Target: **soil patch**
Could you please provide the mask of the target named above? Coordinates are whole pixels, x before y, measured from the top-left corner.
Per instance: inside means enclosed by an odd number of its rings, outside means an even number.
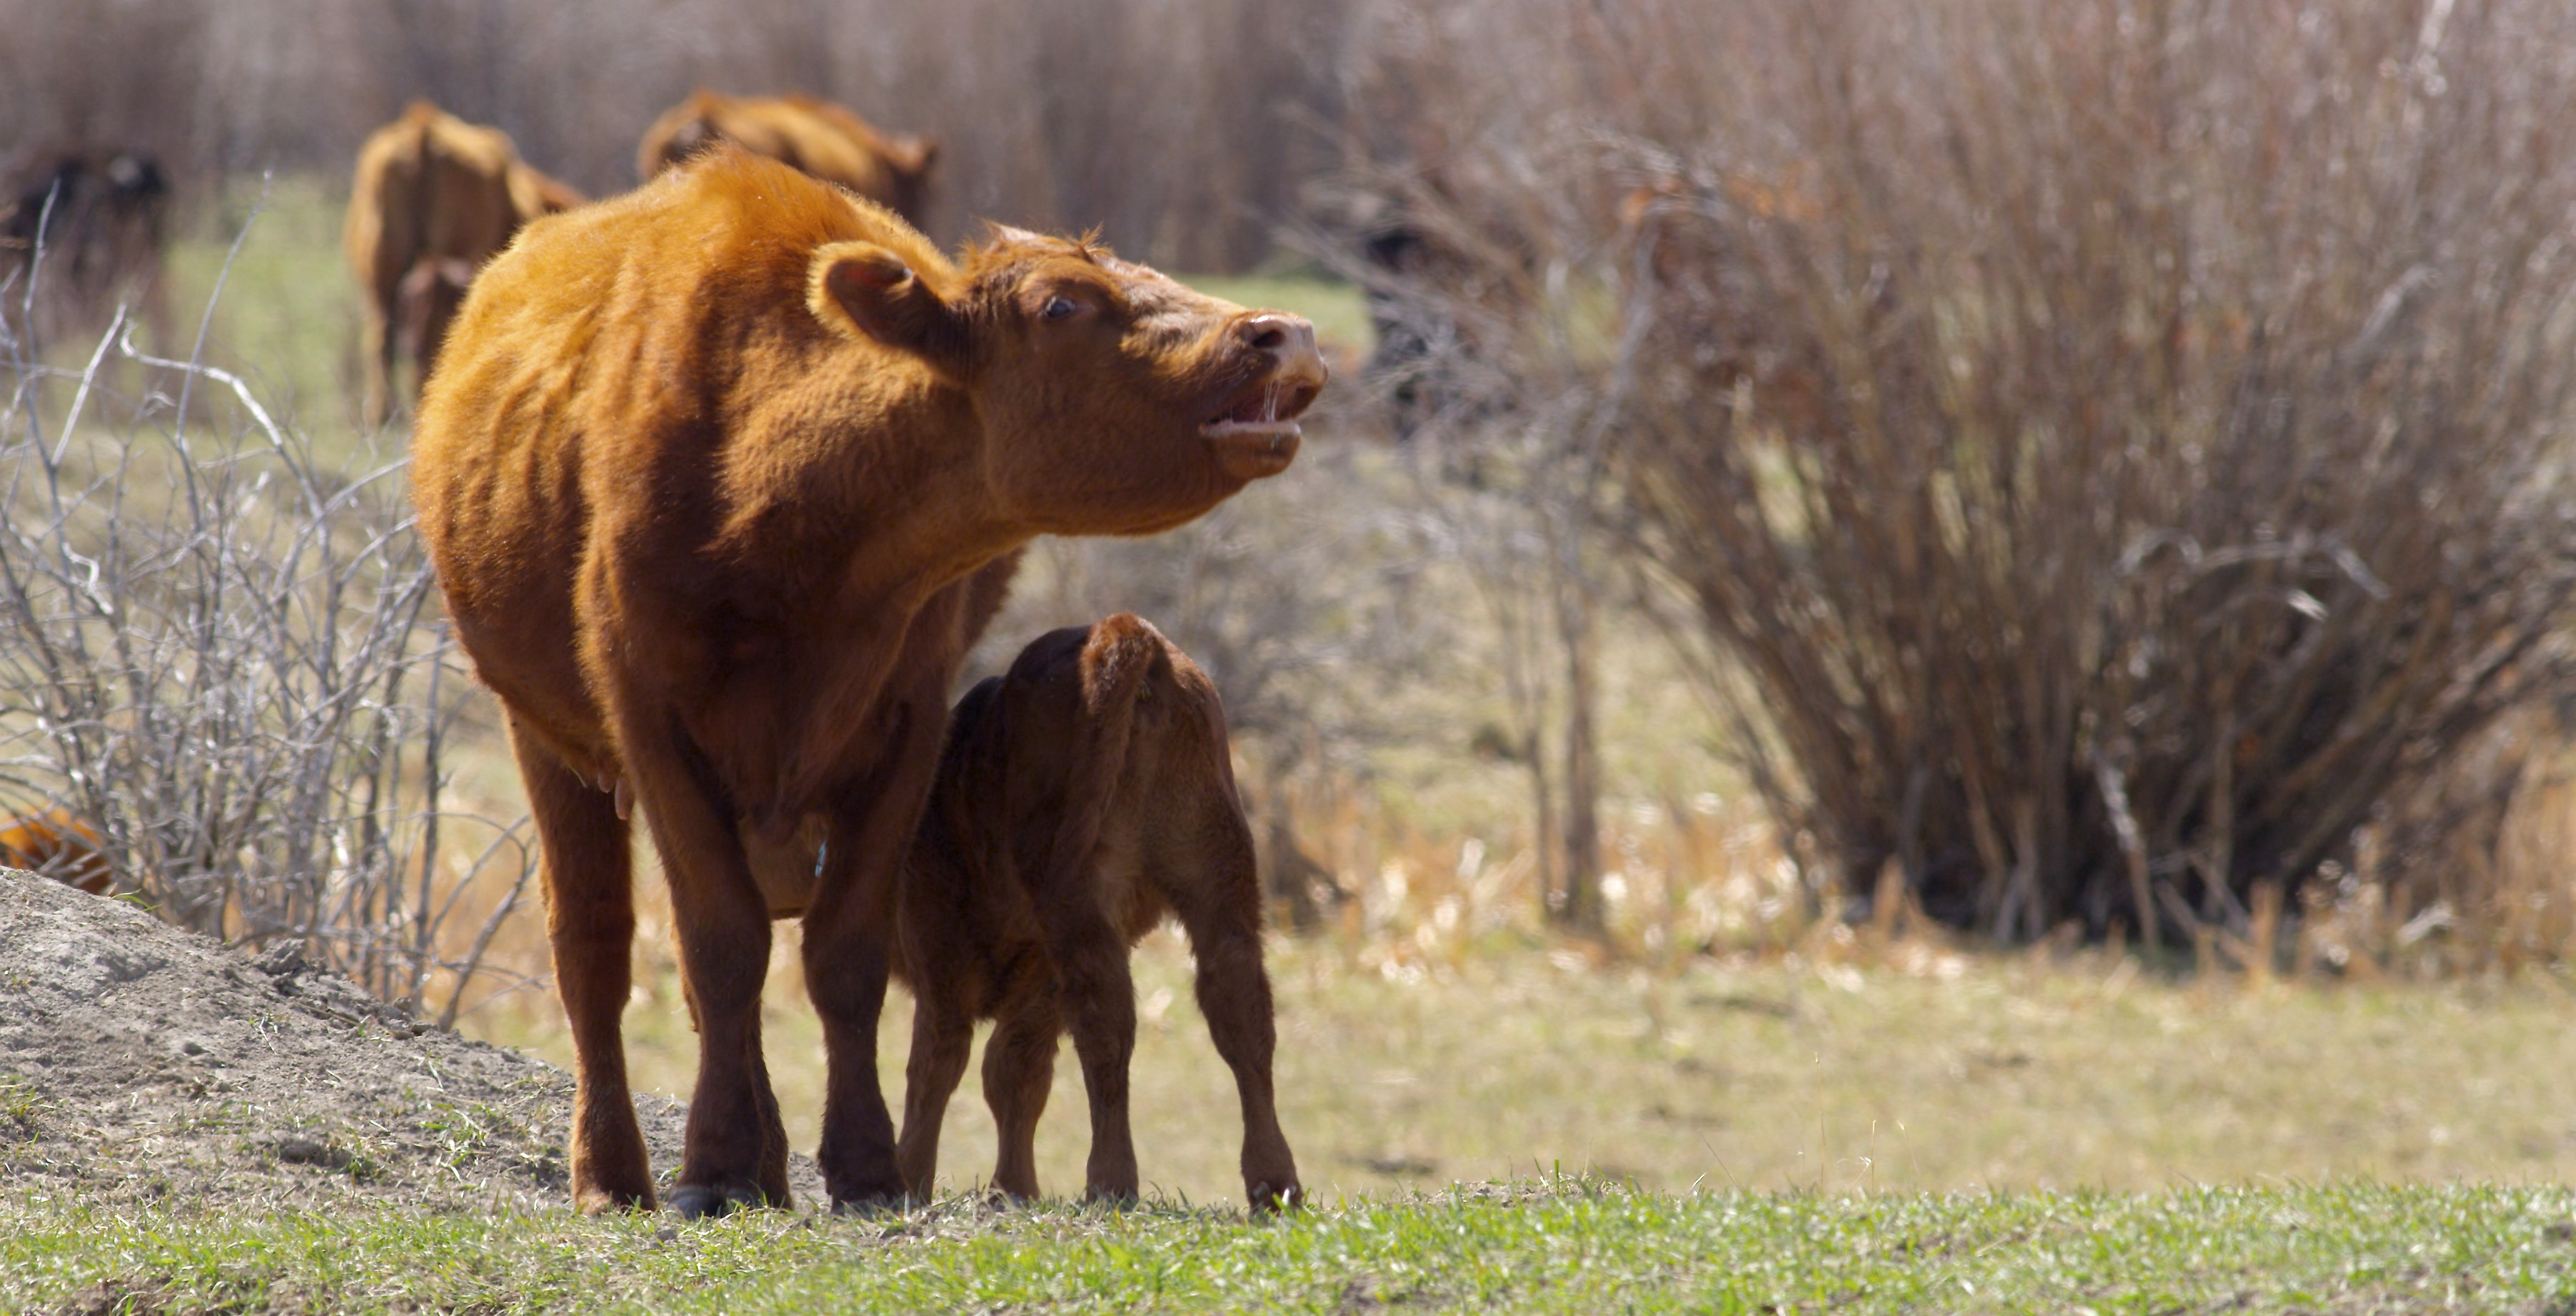
[[[16,870],[0,869],[0,1192],[91,1203],[313,1210],[358,1203],[451,1209],[568,1209],[564,1154],[574,1086],[570,1074],[519,1053],[430,1028],[282,945],[255,959],[130,907]],[[677,1168],[686,1107],[644,1094],[637,1109],[656,1167],[667,1179]],[[790,1168],[803,1205],[817,1202],[820,1187],[807,1158]]]

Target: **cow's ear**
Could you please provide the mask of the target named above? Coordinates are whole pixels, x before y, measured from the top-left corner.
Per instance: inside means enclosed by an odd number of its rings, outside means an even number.
[[[935,368],[951,375],[965,369],[969,343],[965,318],[895,253],[872,243],[852,241],[825,245],[814,256],[808,300],[813,312],[826,323],[918,357]]]

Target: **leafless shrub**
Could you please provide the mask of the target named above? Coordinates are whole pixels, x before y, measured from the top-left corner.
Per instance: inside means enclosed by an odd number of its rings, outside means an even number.
[[[2246,927],[2258,906],[2356,869],[2357,836],[2431,855],[2481,812],[2413,804],[2501,716],[2564,695],[2575,571],[2564,487],[2576,266],[2569,225],[2576,212],[2576,12],[2520,0],[2288,7],[2223,0],[1940,0],[1924,5],[1856,1],[1813,6],[1721,5],[1739,57],[1692,127],[1623,153],[1636,192],[1634,293],[1651,307],[1627,469],[1646,544],[1674,576],[1759,717],[1774,796],[1855,891],[1891,856],[1934,916],[2015,939],[2058,924]]]
[[[24,355],[23,322],[0,312],[0,352],[12,385],[0,427],[0,507],[7,515],[0,557],[0,806],[65,806],[101,833],[117,886],[179,925],[242,943],[299,942],[386,999],[452,1021],[493,934],[525,890],[534,850],[511,828],[486,825],[446,809],[446,743],[470,684],[455,666],[434,606],[430,567],[411,530],[400,464],[337,463],[274,423],[238,379],[210,367],[144,357],[157,391],[103,420],[103,368],[116,352],[139,357],[120,320],[79,373],[54,373]],[[226,417],[229,430],[175,423],[176,415]],[[227,405],[200,408],[188,400],[211,390]]]
[[[1491,643],[1482,648],[1512,710],[1490,750],[1524,771],[1538,837],[1538,881],[1550,921],[1588,935],[1604,930],[1599,667],[1611,576],[1602,523],[1613,491],[1607,459],[1627,374],[1617,362],[1634,347],[1601,270],[1615,254],[1614,196],[1597,161],[1601,122],[1595,75],[1617,65],[1603,56],[1599,13],[1547,0],[1518,3],[1382,4],[1355,8],[1344,54],[1343,168],[1310,188],[1309,211],[1319,218],[1298,240],[1321,261],[1366,289],[1379,345],[1358,386],[1378,406],[1421,486],[1418,500],[1466,570]]]

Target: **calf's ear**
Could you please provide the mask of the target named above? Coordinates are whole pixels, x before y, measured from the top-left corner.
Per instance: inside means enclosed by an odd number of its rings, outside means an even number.
[[[828,244],[817,251],[810,266],[809,307],[823,322],[915,356],[943,373],[960,374],[967,363],[969,340],[965,319],[895,253],[872,243],[854,241]]]

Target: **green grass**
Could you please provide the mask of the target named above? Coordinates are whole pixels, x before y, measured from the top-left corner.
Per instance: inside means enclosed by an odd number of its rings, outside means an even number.
[[[125,1294],[132,1310],[315,1311],[1153,1312],[1450,1310],[1536,1312],[2565,1312],[2576,1299],[2576,1193],[2556,1188],[2329,1186],[2191,1189],[2153,1195],[1826,1196],[1805,1194],[1645,1195],[1570,1178],[1347,1205],[1272,1223],[1160,1204],[1121,1212],[1064,1207],[998,1212],[959,1198],[909,1216],[846,1220],[767,1211],[685,1226],[664,1217],[298,1215],[248,1220],[55,1208],[35,1199],[0,1207],[0,1305],[35,1311]]]
[[[25,1080],[0,1075],[0,1146],[32,1140],[40,1130],[40,1120],[47,1112],[47,1104]]]
[[[186,358],[213,301],[207,331],[209,363],[242,374],[280,422],[320,440],[355,428],[362,294],[342,252],[340,230],[346,202],[345,180],[289,174],[264,185],[259,178],[234,178],[221,196],[201,210],[171,247],[167,260],[171,317],[178,339],[163,355]],[[215,298],[218,274],[224,276],[220,299]]]
[[[1318,337],[1338,366],[1345,360],[1355,365],[1374,347],[1375,338],[1361,290],[1351,283],[1309,276],[1289,275],[1179,275],[1183,282],[1205,292],[1249,307],[1288,310],[1304,316],[1314,323]]]

